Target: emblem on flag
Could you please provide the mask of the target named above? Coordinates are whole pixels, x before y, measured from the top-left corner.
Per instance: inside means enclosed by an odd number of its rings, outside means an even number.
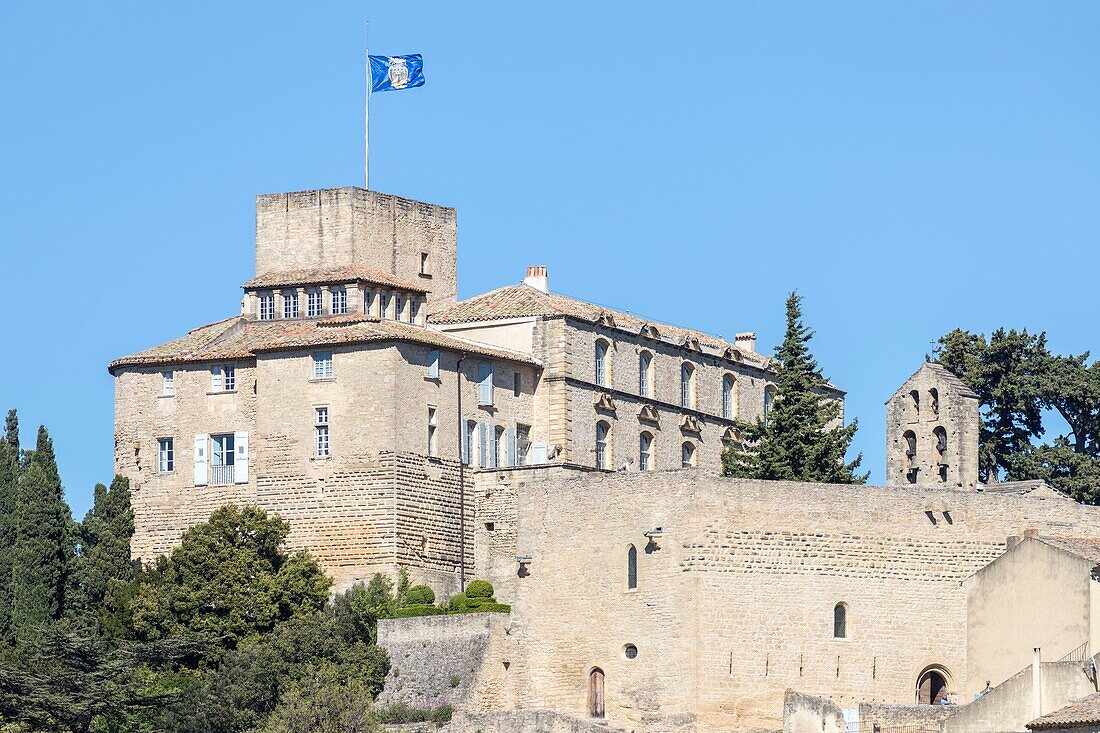
[[[425,83],[423,72],[423,60],[420,54],[396,56],[369,56],[371,75],[371,91],[376,92],[392,90],[398,90],[421,86]]]

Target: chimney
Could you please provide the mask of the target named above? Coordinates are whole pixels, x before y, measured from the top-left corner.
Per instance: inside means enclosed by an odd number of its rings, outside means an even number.
[[[750,352],[755,353],[756,340],[756,336],[755,332],[742,332],[735,335],[735,342],[738,347]]]
[[[527,267],[524,283],[529,286],[544,293],[548,293],[548,274],[546,265],[536,265]]]

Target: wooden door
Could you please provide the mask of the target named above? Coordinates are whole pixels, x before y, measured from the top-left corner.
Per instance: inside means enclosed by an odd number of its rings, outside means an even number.
[[[589,679],[588,704],[589,716],[593,718],[605,718],[605,686],[604,673],[600,668],[595,668],[590,672]]]

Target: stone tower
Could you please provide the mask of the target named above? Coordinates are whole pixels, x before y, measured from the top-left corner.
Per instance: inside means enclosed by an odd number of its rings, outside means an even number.
[[[925,363],[902,385],[886,403],[886,484],[896,486],[918,485],[973,489],[978,479],[979,397],[950,371],[936,363]]]

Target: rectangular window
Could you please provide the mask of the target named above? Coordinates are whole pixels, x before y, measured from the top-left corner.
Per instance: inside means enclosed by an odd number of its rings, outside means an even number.
[[[489,468],[496,468],[505,464],[501,454],[501,448],[503,433],[503,429],[499,427],[488,425],[489,435]]]
[[[297,318],[299,314],[298,301],[298,296],[296,291],[291,291],[283,294],[283,318],[288,319]]]
[[[162,396],[174,396],[174,371],[167,371],[162,373]]]
[[[346,288],[335,288],[331,290],[331,313],[335,315],[347,313],[347,293]]]
[[[326,457],[330,456],[329,416],[327,407],[317,407],[315,410],[315,448],[317,457]]]
[[[521,394],[521,389],[522,385],[521,380],[521,374],[518,370],[513,375],[513,396],[518,398]]]
[[[212,379],[211,391],[216,392],[232,392],[236,390],[235,371],[235,365],[227,364],[213,367],[211,371]]]
[[[489,426],[483,422],[478,424],[478,464],[480,468],[485,468],[489,467],[488,460],[488,439]]]
[[[395,307],[394,320],[405,320],[404,313],[404,298],[398,294],[395,299]]]
[[[427,440],[428,455],[432,457],[438,457],[437,432],[437,412],[435,406],[428,406],[428,413],[427,425],[428,429]]]
[[[235,438],[234,434],[211,435],[212,450],[211,455],[211,471],[210,486],[223,486],[235,483],[234,467],[235,463]]]
[[[390,318],[390,296],[384,293],[379,296],[379,314],[380,318],[385,319]]]
[[[260,294],[259,299],[259,320],[271,320],[275,318],[275,301],[273,293],[268,292]]]
[[[470,465],[472,462],[471,454],[473,435],[476,429],[476,423],[473,421],[468,421],[464,423],[461,450],[461,460],[463,464]]]
[[[158,472],[163,473],[169,473],[174,471],[174,449],[173,438],[158,438]]]
[[[323,315],[323,303],[322,292],[317,289],[312,289],[307,292],[307,315],[310,317],[317,317]]]
[[[479,386],[478,395],[478,404],[484,406],[493,406],[493,368],[491,363],[482,361],[478,363],[478,382]]]
[[[428,371],[427,376],[431,379],[439,379],[440,359],[440,352],[437,350],[430,350],[428,356]]]
[[[429,252],[420,252],[420,275],[430,275],[429,266]]]
[[[515,428],[515,436],[516,456],[515,465],[521,466],[529,464],[530,438],[530,426],[521,424],[517,424]]]
[[[333,352],[319,352],[312,355],[313,367],[313,379],[326,379],[333,378],[334,374],[333,365]]]

